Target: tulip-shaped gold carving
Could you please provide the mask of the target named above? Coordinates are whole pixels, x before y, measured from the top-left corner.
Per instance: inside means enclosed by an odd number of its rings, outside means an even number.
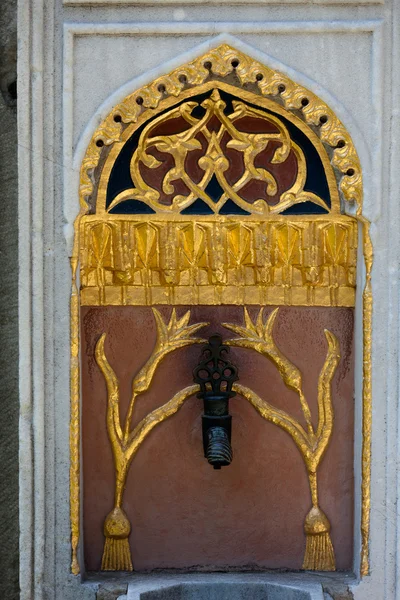
[[[235,384],[233,389],[249,401],[263,418],[275,424],[290,435],[301,453],[307,470],[311,496],[312,506],[305,520],[306,548],[302,569],[331,571],[335,570],[335,557],[330,535],[330,522],[319,506],[318,498],[317,471],[331,438],[333,426],[333,411],[331,395],[331,382],[340,359],[339,344],[337,338],[330,331],[324,330],[328,346],[327,356],[319,377],[318,388],[318,425],[316,431],[313,426],[310,409],[302,389],[302,375],[298,368],[283,355],[275,343],[272,333],[278,310],[274,310],[264,323],[263,308],[259,311],[257,319],[254,323],[245,307],[244,312],[245,326],[224,323],[226,328],[241,336],[224,343],[255,350],[273,362],[277,368],[285,385],[298,394],[306,425],[306,429],[294,418],[284,411],[274,407],[250,389],[240,384]]]
[[[157,368],[166,355],[175,350],[192,344],[205,342],[205,340],[191,336],[207,323],[198,323],[189,325],[190,311],[186,312],[179,320],[174,309],[169,322],[165,323],[159,311],[153,308],[157,329],[157,340],[152,353],[146,363],[133,379],[131,399],[124,425],[120,421],[119,403],[120,397],[118,380],[106,357],[105,350],[106,333],[102,334],[96,345],[95,354],[97,363],[102,372],[106,382],[108,395],[107,406],[107,429],[114,457],[115,473],[115,496],[114,507],[106,518],[104,525],[105,542],[102,563],[102,570],[133,571],[132,562],[128,539],[131,529],[131,525],[127,516],[122,507],[124,490],[129,469],[132,461],[141,444],[152,430],[159,424],[177,412],[186,400],[200,390],[198,385],[192,385],[178,392],[165,404],[149,413],[134,429],[130,427],[137,397],[149,389],[154,375]]]

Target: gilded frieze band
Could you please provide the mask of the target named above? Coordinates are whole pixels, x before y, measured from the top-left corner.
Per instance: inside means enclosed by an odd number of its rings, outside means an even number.
[[[109,216],[107,222],[94,216],[85,216],[81,222],[81,304],[95,306],[118,305],[150,305],[235,304],[329,306],[354,306],[357,247],[357,220],[343,216],[338,219],[308,219],[267,221],[227,219],[166,220],[124,219]]]

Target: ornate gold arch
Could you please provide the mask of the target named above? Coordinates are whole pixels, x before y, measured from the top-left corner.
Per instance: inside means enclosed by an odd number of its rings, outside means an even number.
[[[373,253],[369,235],[369,224],[362,215],[362,177],[360,163],[350,135],[332,110],[317,96],[288,78],[227,45],[221,46],[134,92],[115,107],[94,133],[82,162],[80,178],[80,212],[75,223],[75,237],[72,257],[71,344],[70,502],[71,510],[72,573],[80,573],[77,555],[80,527],[80,460],[79,453],[80,435],[79,308],[81,304],[230,304],[354,306],[358,222],[361,226],[366,279],[363,295],[363,438],[362,461],[362,540],[361,573],[368,574],[369,505],[370,501],[371,371],[371,324],[372,312],[371,273]],[[105,204],[106,188],[114,161],[128,138],[141,126],[166,110],[172,111],[179,103],[207,90],[232,90],[239,98],[286,118],[304,132],[320,156],[327,178],[332,204],[328,215],[285,216],[262,210],[241,218],[190,217],[174,214],[174,239],[171,244],[171,211],[163,210],[148,190],[135,179],[135,187],[156,211],[156,215],[123,215],[111,215]],[[136,266],[138,285],[128,268],[116,264],[113,248],[123,249],[123,237],[132,236],[139,250],[141,269]],[[273,245],[273,259],[268,275],[258,273],[259,260],[264,260],[266,240]],[[211,266],[204,257],[216,239],[228,252],[223,256],[216,252]],[[208,271],[208,285],[198,285],[194,274],[202,270]],[[150,265],[154,243],[161,258],[162,265]],[[242,279],[245,268],[253,273],[255,280],[248,284]],[[152,270],[155,280],[143,282],[143,272]],[[176,247],[185,248],[185,259],[173,253]],[[345,214],[346,204],[354,207],[354,218]],[[80,265],[80,291],[77,286],[77,266]],[[200,247],[206,248],[202,256],[194,250]],[[325,274],[320,281],[317,276],[318,269]],[[301,185],[296,187],[296,193],[302,194]],[[271,278],[280,284],[271,287]]]
[[[362,176],[360,163],[351,137],[344,126],[332,110],[316,95],[293,81],[283,74],[273,70],[231,47],[224,44],[206,54],[141,88],[125,98],[122,103],[116,106],[96,130],[87,149],[81,168],[80,201],[83,214],[87,209],[87,201],[93,191],[93,180],[90,173],[98,164],[103,145],[110,146],[121,141],[124,130],[124,125],[147,120],[166,99],[171,106],[175,100],[188,95],[188,89],[192,90],[206,82],[210,76],[229,81],[239,89],[247,89],[253,85],[253,91],[261,97],[272,99],[291,113],[298,111],[305,123],[316,128],[321,141],[332,149],[332,165],[337,168],[340,174],[340,189],[346,202],[356,202],[361,208],[362,202]]]

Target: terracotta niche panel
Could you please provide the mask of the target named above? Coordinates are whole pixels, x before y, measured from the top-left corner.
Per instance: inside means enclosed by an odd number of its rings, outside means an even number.
[[[141,571],[156,569],[301,569],[305,545],[303,522],[311,504],[306,472],[302,458],[291,437],[279,428],[263,419],[245,399],[238,396],[231,400],[233,461],[229,467],[214,471],[203,456],[201,421],[203,402],[195,397],[188,400],[179,412],[153,430],[134,458],[128,475],[123,506],[132,525],[130,540],[134,570]],[[83,505],[84,549],[87,571],[100,570],[104,542],[103,523],[114,502],[114,465],[106,428],[106,385],[94,357],[95,345],[102,333],[106,332],[105,353],[119,380],[122,421],[130,398],[132,377],[146,361],[155,343],[156,329],[151,307],[83,307],[82,312],[82,428],[84,501]],[[338,570],[350,570],[352,563],[353,516],[353,440],[354,418],[353,363],[353,310],[345,308],[281,308],[275,321],[274,336],[279,349],[302,371],[304,391],[316,426],[318,377],[325,360],[327,348],[324,329],[332,331],[339,339],[341,359],[332,383],[334,418],[333,435],[319,470],[319,504],[330,520]],[[304,424],[297,394],[285,387],[275,366],[255,351],[232,348],[230,357],[239,367],[240,381],[275,406],[285,410]],[[200,347],[196,345],[170,353],[158,369],[149,392],[138,398],[133,424],[172,397],[174,393],[192,383],[192,370],[200,357]],[[191,323],[203,321],[211,323],[200,332],[205,338],[217,331],[226,339],[234,335],[221,326],[222,322],[243,323],[243,307],[198,307],[191,308]],[[165,318],[170,316],[170,309],[164,307],[159,309]],[[255,306],[248,310],[253,318],[258,310]],[[264,314],[269,314],[273,307],[267,307]]]

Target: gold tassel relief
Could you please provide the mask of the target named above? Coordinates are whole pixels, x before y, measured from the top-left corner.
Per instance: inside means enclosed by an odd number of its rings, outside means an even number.
[[[224,327],[240,336],[224,341],[228,345],[253,350],[268,358],[276,367],[286,387],[294,391],[298,396],[306,427],[288,413],[271,405],[249,388],[237,383],[233,387],[234,391],[250,403],[263,418],[278,426],[291,436],[303,459],[308,477],[311,502],[311,508],[305,518],[304,527],[306,542],[302,568],[306,570],[335,571],[335,556],[330,534],[330,522],[319,505],[317,475],[319,467],[332,435],[333,423],[333,410],[331,392],[331,383],[340,359],[339,343],[334,334],[326,329],[327,355],[318,380],[318,425],[314,429],[310,408],[303,391],[302,374],[281,352],[274,341],[273,330],[279,308],[273,310],[265,321],[263,307],[254,322],[245,307],[244,312],[244,326],[225,322]],[[132,525],[123,509],[123,496],[130,465],[141,444],[155,427],[176,413],[188,399],[199,391],[199,385],[191,385],[178,392],[167,402],[147,415],[132,429],[131,424],[136,400],[139,395],[149,390],[157,368],[162,360],[171,352],[189,345],[203,343],[203,339],[193,336],[208,323],[189,324],[190,310],[179,318],[174,308],[168,322],[164,321],[159,311],[152,308],[157,330],[157,340],[152,353],[144,366],[133,378],[131,399],[124,425],[120,422],[119,383],[105,353],[105,333],[98,340],[95,351],[96,361],[106,381],[108,397],[107,404],[107,427],[114,458],[115,472],[115,494],[114,507],[105,519],[104,528],[105,541],[102,562],[102,571],[133,571],[133,566],[128,539]]]
[[[168,402],[149,413],[132,431],[131,423],[137,398],[149,389],[158,365],[172,351],[193,344],[205,342],[201,338],[191,337],[207,323],[189,324],[190,310],[179,320],[174,309],[168,323],[164,322],[158,309],[152,308],[157,327],[157,341],[153,351],[146,363],[133,379],[132,394],[125,422],[121,424],[119,410],[119,384],[114,371],[107,360],[104,348],[106,337],[105,333],[100,337],[95,350],[96,360],[105,378],[108,396],[107,413],[107,429],[112,448],[115,467],[115,506],[106,518],[104,525],[105,542],[102,563],[102,570],[121,571],[133,571],[128,539],[131,529],[131,525],[122,507],[124,490],[129,467],[141,444],[155,427],[177,412],[186,400],[198,391],[198,385],[192,385],[180,391]]]
[[[228,340],[226,344],[252,349],[269,359],[277,368],[286,387],[297,393],[306,425],[306,429],[295,419],[285,412],[272,406],[250,389],[239,384],[234,384],[234,389],[251,403],[261,416],[286,431],[292,438],[300,452],[307,470],[312,506],[305,520],[304,529],[306,536],[306,549],[302,568],[306,570],[335,571],[335,557],[330,535],[330,522],[319,506],[317,480],[317,472],[332,435],[333,423],[333,410],[331,394],[331,382],[340,359],[339,344],[337,339],[331,331],[325,330],[325,335],[328,347],[326,359],[319,377],[318,388],[318,424],[316,432],[313,426],[309,407],[302,388],[302,375],[298,368],[284,356],[274,342],[272,331],[278,312],[278,308],[272,312],[264,324],[263,309],[260,310],[255,323],[244,308],[245,327],[231,324],[224,324],[225,327],[238,334],[239,338]]]

